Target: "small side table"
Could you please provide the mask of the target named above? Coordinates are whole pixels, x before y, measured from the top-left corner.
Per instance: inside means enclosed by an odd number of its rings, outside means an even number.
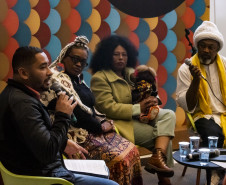
[[[210,185],[211,181],[211,176],[213,168],[214,169],[222,168],[221,167],[211,162],[208,162],[208,164],[203,166],[202,164],[201,166],[201,161],[193,161],[186,159],[182,161],[180,158],[180,156],[179,151],[176,151],[173,155],[174,160],[176,161],[180,164],[187,167],[197,168],[198,169],[197,172],[196,185],[199,185],[200,183],[200,175],[201,169],[205,169],[206,171],[206,173],[207,185]]]

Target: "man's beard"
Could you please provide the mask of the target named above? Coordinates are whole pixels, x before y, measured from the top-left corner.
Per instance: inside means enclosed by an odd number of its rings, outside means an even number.
[[[201,64],[205,65],[209,65],[211,63],[211,59],[207,59],[203,60],[202,58],[199,58]]]

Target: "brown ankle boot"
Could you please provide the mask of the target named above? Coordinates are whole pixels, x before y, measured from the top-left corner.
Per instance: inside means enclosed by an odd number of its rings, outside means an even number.
[[[169,178],[165,177],[162,176],[158,174],[158,178],[159,180],[158,185],[172,185]]]
[[[145,166],[145,168],[144,169],[149,172],[155,174],[153,173],[157,173],[162,176],[167,177],[171,177],[175,174],[174,173],[173,169],[169,168],[166,164],[166,156],[163,154],[161,149],[159,148],[155,148],[157,149],[154,149],[152,157],[150,159]]]

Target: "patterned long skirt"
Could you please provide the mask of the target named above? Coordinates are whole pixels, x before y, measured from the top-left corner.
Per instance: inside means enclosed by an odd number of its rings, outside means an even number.
[[[89,159],[95,159],[100,160],[100,159],[105,161],[109,169],[110,173],[110,179],[116,182],[121,185],[141,185],[143,184],[139,152],[135,145],[119,135],[114,132],[109,132],[111,133],[106,133],[99,135],[88,134],[86,141],[81,146],[88,150],[89,154]]]

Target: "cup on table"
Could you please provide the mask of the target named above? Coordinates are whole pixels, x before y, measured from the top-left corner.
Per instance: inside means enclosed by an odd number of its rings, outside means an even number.
[[[180,157],[183,161],[189,153],[190,149],[189,146],[189,142],[179,142],[179,147]]]
[[[206,165],[209,161],[209,157],[210,149],[206,148],[200,148],[199,150],[200,156],[200,160],[203,165]]]
[[[217,149],[218,137],[214,136],[209,136],[208,139],[208,143],[209,149]]]
[[[199,147],[200,137],[198,136],[191,136],[189,137],[190,141],[190,150],[192,154],[194,151],[198,151]]]

